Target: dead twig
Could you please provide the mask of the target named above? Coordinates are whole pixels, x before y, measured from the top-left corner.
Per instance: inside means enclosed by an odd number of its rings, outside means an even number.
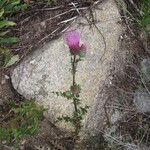
[[[3,121],[9,116],[12,111],[13,110],[9,110],[9,112],[4,116],[5,117],[1,119],[0,122],[1,124],[2,122]]]

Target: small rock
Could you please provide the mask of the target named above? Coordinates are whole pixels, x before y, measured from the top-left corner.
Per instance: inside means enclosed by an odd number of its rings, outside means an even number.
[[[46,22],[44,21],[42,21],[40,25],[45,28],[46,28]]]
[[[120,112],[116,110],[111,116],[110,120],[112,124],[113,124],[119,121],[122,117],[121,113]]]
[[[7,81],[3,78],[2,77],[1,84],[2,85],[4,85],[6,82]]]
[[[10,77],[6,75],[2,75],[1,84],[2,85],[3,85],[7,82],[5,81],[11,78]]]
[[[5,75],[5,79],[7,80],[11,78],[7,75]]]
[[[149,82],[150,80],[150,59],[143,59],[143,61],[141,63],[141,68],[142,66],[141,70],[144,76],[144,80],[147,82]]]
[[[6,144],[7,143],[5,139],[4,141],[3,139],[2,144]]]
[[[149,93],[145,91],[137,90],[134,95],[134,102],[139,112],[145,113],[150,112],[150,94]]]

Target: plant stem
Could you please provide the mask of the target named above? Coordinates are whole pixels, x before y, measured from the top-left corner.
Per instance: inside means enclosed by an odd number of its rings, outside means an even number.
[[[75,76],[76,78],[76,64],[77,66],[76,62],[77,64],[76,59],[76,55],[73,55],[73,58],[71,58],[72,60],[72,66],[73,80],[73,88],[75,88],[76,84],[75,78],[76,80]],[[74,143],[75,143],[78,137],[79,129],[79,121],[77,117],[75,119],[75,132]],[[75,96],[76,96],[74,92],[73,93],[73,100],[74,108],[77,115],[78,111],[76,99]]]
[[[72,69],[73,75],[73,87],[75,87],[76,82],[75,82],[76,68],[76,55],[73,55]],[[77,106],[77,105],[74,93],[73,94],[73,98],[74,96],[73,100],[74,106],[76,113],[78,111]]]

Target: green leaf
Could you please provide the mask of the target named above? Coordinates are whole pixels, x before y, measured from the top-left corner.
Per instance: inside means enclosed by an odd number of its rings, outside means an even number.
[[[150,15],[146,17],[145,17],[142,22],[143,22],[143,25],[146,26],[150,24]]]
[[[0,37],[0,44],[8,44],[15,43],[19,42],[19,39],[16,37],[3,37],[5,38]]]
[[[8,1],[6,0],[1,0],[0,3],[0,7],[4,7],[2,6]]]
[[[0,11],[0,19],[2,17],[4,13],[4,9],[2,8]]]
[[[81,62],[82,58],[83,58],[87,55],[86,54],[84,51],[80,51],[79,54],[80,60]]]
[[[70,99],[72,96],[72,92],[70,91],[66,91],[65,93],[64,91],[64,96],[68,99]]]
[[[0,28],[2,28],[6,26],[13,26],[17,24],[11,21],[5,20],[2,21],[0,21]]]
[[[4,59],[4,66],[7,62],[8,64],[8,62],[11,58],[13,56],[9,49],[5,48],[1,48],[0,46],[0,54]]]
[[[11,0],[9,3],[9,0],[6,4],[5,2],[4,8],[5,6],[6,13],[10,13],[13,12],[13,8],[19,4],[20,2],[20,0]]]
[[[14,64],[19,61],[19,55],[14,55],[8,62],[5,66],[6,67],[8,67]]]
[[[10,30],[6,30],[8,31],[0,32],[0,37],[5,35],[10,32]]]

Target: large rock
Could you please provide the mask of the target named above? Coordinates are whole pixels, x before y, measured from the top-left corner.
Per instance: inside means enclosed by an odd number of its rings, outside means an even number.
[[[118,22],[120,21],[120,16],[119,11],[114,0],[109,0],[99,6],[99,9],[94,10],[97,21],[96,26],[100,29],[98,30],[94,25],[91,29],[88,24],[84,18],[78,18],[71,28],[77,28],[81,34],[81,39],[88,44],[88,50],[87,55],[84,61],[79,63],[78,67],[77,78],[77,83],[81,84],[82,92],[81,96],[82,98],[82,103],[90,106],[88,113],[84,121],[84,124],[86,127],[96,131],[95,127],[96,127],[103,123],[100,120],[102,108],[105,101],[104,100],[105,94],[100,94],[99,88],[103,88],[104,83],[109,83],[110,77],[110,64],[113,62],[114,54],[119,53],[119,45],[118,39],[122,32],[121,26]],[[64,42],[63,36],[58,39],[47,43],[42,49],[37,50],[18,65],[14,70],[12,76],[12,82],[15,89],[22,95],[28,99],[34,98],[35,97],[38,102],[48,108],[48,112],[46,116],[50,118],[53,122],[59,115],[71,114],[73,110],[73,106],[71,102],[67,101],[63,97],[58,97],[51,92],[54,91],[63,91],[68,90],[72,82],[71,79],[72,79],[70,71],[70,59],[69,52],[68,48]],[[105,40],[103,39],[102,35],[104,36]],[[106,43],[106,50],[105,48],[105,41]]]

